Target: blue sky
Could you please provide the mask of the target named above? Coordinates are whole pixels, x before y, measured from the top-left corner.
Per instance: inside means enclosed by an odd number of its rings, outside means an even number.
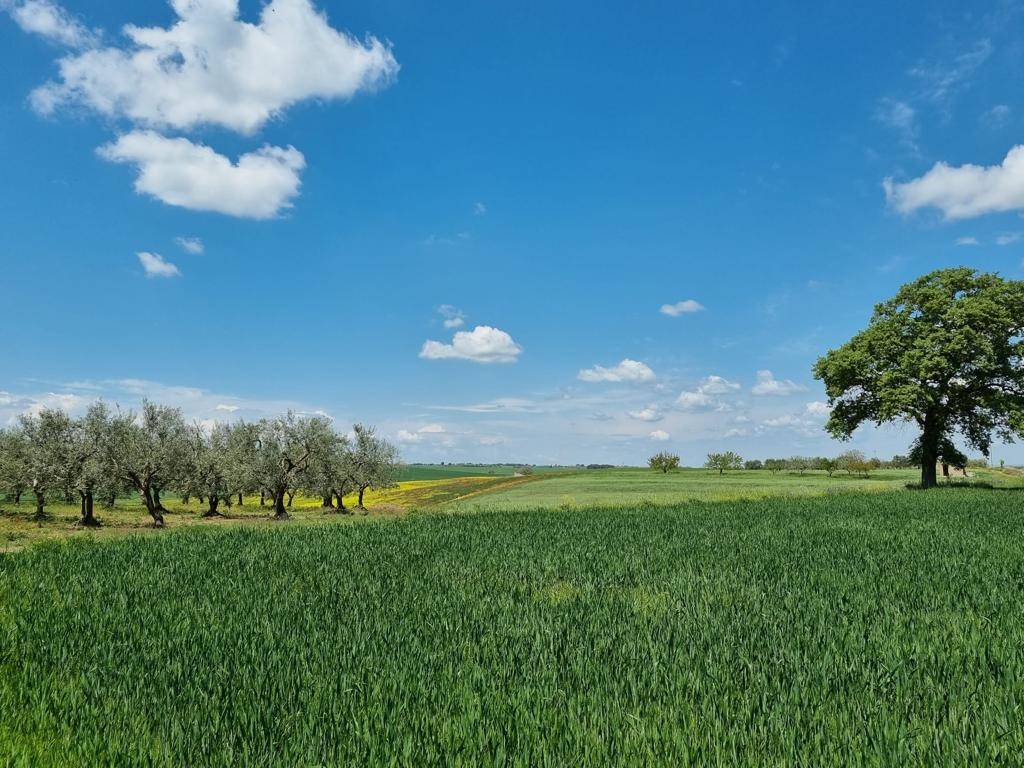
[[[638,463],[664,447],[695,464],[708,450],[730,448],[750,457],[841,451],[821,430],[823,391],[809,374],[815,358],[865,325],[873,304],[932,268],[963,264],[1020,278],[1024,241],[1024,158],[1012,155],[1024,127],[1022,11],[1011,3],[795,4],[752,10],[747,2],[691,7],[655,2],[617,8],[570,2],[424,4],[206,0],[112,2],[0,0],[0,135],[3,302],[0,308],[0,421],[43,403],[78,409],[97,395],[132,406],[145,396],[180,405],[191,419],[254,418],[288,407],[376,424],[412,460]],[[883,457],[905,449],[913,434],[899,428],[858,432],[853,445]],[[1024,462],[1022,447],[996,447],[994,456]]]

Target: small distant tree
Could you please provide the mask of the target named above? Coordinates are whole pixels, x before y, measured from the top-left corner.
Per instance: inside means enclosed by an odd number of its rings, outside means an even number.
[[[849,450],[839,455],[836,459],[837,469],[844,471],[851,475],[860,472],[863,465],[867,463],[865,455],[860,450]]]
[[[813,459],[801,456],[794,456],[787,460],[787,465],[789,469],[802,474],[813,466]]]
[[[718,471],[720,475],[729,470],[742,468],[743,464],[743,460],[737,453],[730,451],[720,453],[708,453],[705,464],[705,468]]]
[[[744,462],[744,469],[749,470],[759,470],[763,469],[763,464],[761,460],[757,459],[749,460]]]
[[[775,459],[773,458],[764,460],[764,468],[769,470],[773,475],[786,468],[786,461],[781,459]]]
[[[532,475],[534,471],[532,466],[528,465],[522,465],[517,467],[515,471],[516,475],[524,476],[528,476]]]
[[[837,460],[829,458],[822,458],[818,465],[819,468],[827,473],[828,477],[832,477],[839,467]]]
[[[651,469],[665,473],[675,470],[680,466],[680,459],[678,455],[662,451],[649,458],[648,463]]]

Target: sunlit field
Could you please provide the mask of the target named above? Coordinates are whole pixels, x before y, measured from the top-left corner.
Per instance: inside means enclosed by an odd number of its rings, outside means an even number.
[[[400,480],[429,480],[467,477],[514,476],[522,468],[518,465],[510,464],[504,465],[482,464],[410,464],[404,466],[399,476]],[[529,469],[534,474],[544,474],[568,471],[574,471],[572,467],[534,466]]]
[[[45,543],[0,558],[0,747],[8,765],[546,765],[633,764],[848,765],[962,765],[1012,765],[1024,751],[1024,516],[1020,491],[949,489],[690,504],[663,509],[557,510],[452,515],[416,514],[363,525],[318,524],[195,528],[101,542],[77,540]]]
[[[867,478],[838,471],[830,477],[824,472],[809,470],[803,473],[784,471],[774,473],[764,470],[737,470],[722,474],[704,469],[683,469],[664,474],[646,469],[610,469],[585,471],[539,478],[533,482],[497,489],[493,492],[460,501],[457,506],[464,509],[525,509],[541,507],[570,507],[674,504],[691,501],[713,501],[827,495],[852,491],[878,491],[902,489],[920,479],[920,470],[875,470]],[[995,470],[971,470],[973,476],[968,480],[1007,486],[1024,485],[1024,478]]]
[[[118,499],[112,509],[97,503],[96,514],[103,526],[96,529],[82,529],[77,526],[80,506],[56,501],[47,504],[48,518],[40,523],[33,519],[34,503],[24,496],[20,505],[15,505],[10,499],[0,500],[0,552],[19,549],[32,542],[64,537],[105,538],[132,533],[153,532],[151,521],[141,503],[136,498]],[[322,499],[295,496],[289,510],[292,520],[283,523],[270,521],[271,506],[260,506],[259,496],[246,496],[242,506],[221,506],[222,517],[202,518],[207,507],[194,498],[187,505],[178,497],[166,494],[163,502],[167,508],[166,521],[169,528],[201,526],[262,525],[288,525],[324,521],[341,523],[364,518],[364,511],[352,509],[347,515],[321,509]],[[483,477],[456,477],[447,479],[402,481],[394,488],[378,491],[368,491],[365,497],[366,517],[372,518],[402,514],[412,509],[428,509],[527,481],[510,475]],[[357,496],[351,495],[344,500],[351,509],[356,505]]]
[[[402,480],[395,488],[366,492],[365,511],[352,509],[349,515],[321,509],[321,499],[296,495],[288,509],[292,519],[285,523],[268,521],[272,508],[260,505],[258,496],[245,497],[243,506],[220,507],[223,516],[210,519],[201,517],[207,506],[193,499],[187,504],[174,495],[165,495],[167,527],[304,524],[323,521],[343,523],[358,519],[403,515],[411,511],[517,511],[540,508],[566,509],[625,505],[647,507],[707,501],[751,500],[780,497],[826,496],[853,491],[880,491],[901,490],[919,478],[915,470],[877,470],[866,478],[837,471],[831,478],[821,471],[779,472],[740,470],[721,474],[703,469],[683,469],[664,474],[646,469],[613,469],[589,470],[549,468],[524,477],[514,474],[515,466],[492,468],[494,474],[482,476],[460,475],[467,467],[453,466],[454,476],[435,479]],[[17,550],[35,541],[69,537],[100,538],[152,531],[151,522],[140,502],[133,498],[118,499],[113,509],[97,505],[96,513],[103,524],[99,529],[78,528],[79,506],[54,500],[47,504],[48,519],[40,522],[33,520],[34,505],[25,497],[18,507],[9,500],[0,500],[0,552]],[[1024,487],[1024,477],[1017,470],[991,470],[973,470],[969,482],[1004,487]],[[419,465],[410,474],[429,474],[433,466]],[[355,494],[344,499],[351,509],[358,503]]]

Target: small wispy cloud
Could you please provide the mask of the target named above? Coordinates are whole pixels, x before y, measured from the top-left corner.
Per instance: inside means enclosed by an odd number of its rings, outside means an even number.
[[[889,97],[885,97],[878,102],[875,113],[875,119],[895,131],[899,137],[902,144],[909,149],[917,151],[917,140],[919,131],[916,110],[905,101]]]
[[[964,236],[956,239],[955,244],[957,246],[976,246],[981,245],[979,241],[976,237],[970,236]]]
[[[190,237],[180,236],[175,239],[176,244],[187,253],[195,255],[202,254],[205,248],[202,240],[197,237]]]
[[[442,316],[444,327],[450,329],[458,328],[464,326],[466,314],[463,311],[450,304],[444,304],[437,307],[437,312]]]
[[[909,74],[921,83],[920,97],[943,107],[947,107],[950,100],[970,83],[975,73],[990,57],[994,49],[990,39],[981,39],[972,48],[956,56],[948,63],[920,63],[909,69]]]
[[[71,48],[91,48],[100,42],[100,33],[88,29],[61,6],[49,0],[0,0],[0,11],[6,11],[23,31],[43,37],[51,42]]]
[[[488,208],[486,204],[478,201],[473,204],[473,214],[476,216],[483,216],[487,214]]]
[[[998,104],[982,113],[980,119],[983,124],[993,129],[1000,128],[1006,125],[1009,121],[1011,113],[1011,108],[1005,104]]]
[[[659,311],[667,316],[676,317],[686,314],[695,313],[704,310],[704,306],[694,299],[687,299],[671,304],[665,304],[661,306]]]
[[[996,244],[1000,246],[1005,246],[1010,245],[1019,241],[1024,237],[1024,233],[1018,232],[1010,232],[1006,233],[1003,233],[997,236],[995,240]]]
[[[138,252],[136,255],[148,278],[162,278],[179,277],[181,273],[177,266],[172,263],[167,261],[159,254],[147,252]]]

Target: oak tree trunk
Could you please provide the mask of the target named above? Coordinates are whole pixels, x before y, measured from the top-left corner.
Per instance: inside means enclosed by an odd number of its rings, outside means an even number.
[[[939,436],[937,432],[931,424],[930,419],[925,419],[925,427],[920,441],[921,453],[921,488],[926,489],[937,487],[937,471]]]

